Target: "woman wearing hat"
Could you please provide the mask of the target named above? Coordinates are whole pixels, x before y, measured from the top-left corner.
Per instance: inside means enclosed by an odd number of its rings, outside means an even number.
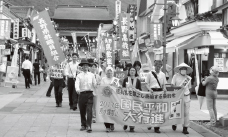
[[[118,79],[113,76],[114,75],[114,71],[112,67],[107,67],[105,71],[106,75],[106,76],[102,78],[100,85],[110,85],[119,87],[120,86],[118,82],[116,83],[113,82],[115,81],[113,80]],[[112,123],[104,123],[104,124],[106,128],[106,132],[109,132],[114,130],[114,124]]]
[[[87,132],[90,133],[92,132],[91,123],[92,125],[92,115],[93,97],[94,96],[93,94],[94,88],[95,90],[97,86],[95,77],[93,73],[89,72],[88,73],[89,65],[90,65],[87,59],[82,59],[80,64],[78,65],[81,66],[83,71],[79,74],[77,76],[75,85],[76,91],[79,95],[79,105],[81,120],[81,127],[80,131],[83,131],[87,129]],[[87,119],[86,117],[87,115]]]
[[[216,124],[217,118],[216,100],[217,96],[217,86],[219,81],[218,77],[219,73],[219,68],[214,66],[210,68],[210,76],[209,76],[204,80],[202,81],[202,85],[206,86],[206,93],[207,107],[209,111],[210,117],[210,125],[214,126]]]
[[[191,88],[191,77],[186,74],[190,74],[193,70],[191,67],[184,63],[182,63],[173,70],[176,72],[177,72],[173,77],[172,81],[171,82],[172,86],[177,86],[183,88],[184,94],[184,120],[183,129],[182,133],[187,134],[189,134],[188,130],[187,132],[187,127],[188,129],[190,123],[189,118],[190,101],[190,93],[189,89]],[[172,129],[175,131],[177,127],[176,125],[172,125]],[[186,83],[187,80],[187,85]]]

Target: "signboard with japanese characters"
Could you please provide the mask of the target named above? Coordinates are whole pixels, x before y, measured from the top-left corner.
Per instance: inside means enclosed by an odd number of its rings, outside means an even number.
[[[9,39],[10,37],[11,24],[11,20],[9,19],[0,19],[0,39]]]
[[[162,44],[162,24],[160,23],[151,23],[150,26],[150,30],[151,28],[150,33],[150,38],[151,44],[152,42],[155,48],[160,48]]]
[[[113,59],[114,59],[113,44],[114,44],[113,37],[111,36],[106,36],[108,37],[104,37],[105,50],[106,54],[106,60],[107,66],[111,66],[111,68],[114,64]]]
[[[217,66],[219,69],[219,71],[223,71],[224,69],[224,58],[214,58],[214,66]]]
[[[54,67],[49,71],[52,73],[51,77],[57,79],[62,79],[63,77],[63,72],[65,68],[65,64],[64,63],[60,63],[62,64],[58,65],[58,67]]]
[[[119,19],[119,15],[121,12],[121,1],[120,0],[116,0],[115,5],[115,15],[116,19]]]
[[[132,43],[135,39],[135,18],[136,14],[135,16],[136,10],[136,5],[134,4],[130,4],[129,7],[130,20],[129,29],[128,35],[130,43],[131,41]]]
[[[56,32],[51,21],[47,11],[45,10],[36,15],[33,15],[31,21],[34,27],[42,47],[45,55],[50,66],[54,66],[54,65],[59,63],[65,60],[65,56],[64,56],[63,52],[60,47],[59,39],[56,35]]]
[[[23,39],[24,37],[28,37],[28,29],[26,28],[22,28],[22,35]]]
[[[117,124],[124,125],[151,127],[159,127],[178,124],[183,124],[184,120],[184,113],[183,109],[184,105],[183,99],[184,95],[183,89],[174,89],[174,91],[167,91],[166,93],[162,92],[155,92],[153,95],[146,91],[140,91],[129,88],[128,89],[124,88],[118,88],[111,86],[100,86],[97,90],[102,92],[97,92],[97,104],[96,106],[97,110],[96,112],[97,122],[104,122]]]
[[[119,39],[120,45],[120,60],[124,61],[123,60],[127,61],[125,60],[130,60],[130,56],[129,41],[128,33],[129,29],[129,24],[130,20],[129,19],[130,15],[126,13],[121,13],[120,16],[119,25],[120,23],[120,32],[119,30],[120,36],[119,34],[120,38],[120,41]]]
[[[19,39],[19,19],[18,18],[14,20],[13,27],[13,39]]]
[[[7,69],[5,81],[7,83],[18,83],[18,74],[19,70],[18,72],[19,68],[17,67],[11,66],[7,66]]]
[[[0,49],[5,49],[6,46],[4,45],[0,45]]]

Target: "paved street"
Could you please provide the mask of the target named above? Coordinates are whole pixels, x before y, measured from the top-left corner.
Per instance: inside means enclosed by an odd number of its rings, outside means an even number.
[[[38,86],[32,86],[31,89],[25,89],[21,81],[17,89],[0,87],[0,136],[3,137],[56,137],[91,136],[100,136],[98,137],[107,136],[120,136],[118,137],[127,136],[138,136],[142,137],[146,136],[155,137],[184,137],[185,135],[181,133],[182,131],[182,127],[183,126],[179,125],[176,132],[172,131],[171,127],[165,127],[161,128],[161,134],[155,134],[153,130],[149,131],[145,128],[136,127],[135,132],[136,133],[132,133],[122,130],[122,125],[115,125],[115,131],[111,133],[106,133],[103,123],[99,123],[93,124],[93,132],[90,134],[84,131],[79,131],[80,127],[80,117],[78,109],[76,112],[70,110],[68,104],[68,96],[67,91],[64,91],[63,106],[62,108],[56,108],[55,105],[54,93],[52,90],[52,95],[50,98],[46,97],[46,91],[49,85],[49,82],[43,82]],[[206,104],[203,105],[203,111],[199,110],[198,100],[192,97],[191,108],[191,120],[209,120],[209,115],[206,110]],[[228,109],[225,105],[228,100],[219,100],[217,104],[219,114],[222,115],[227,113]],[[199,137],[203,136],[191,129],[189,129],[190,134],[186,136],[190,137]]]

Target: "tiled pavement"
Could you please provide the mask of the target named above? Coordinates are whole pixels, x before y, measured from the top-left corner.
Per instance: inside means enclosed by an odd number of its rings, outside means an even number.
[[[92,125],[93,130],[90,134],[84,131],[79,131],[80,127],[80,116],[78,110],[74,112],[69,109],[68,102],[68,96],[67,91],[64,91],[63,102],[63,108],[56,108],[54,96],[52,90],[52,96],[49,98],[45,97],[49,82],[41,82],[40,86],[32,86],[31,89],[26,89],[22,86],[20,86],[16,89],[0,87],[0,137],[74,137],[78,136],[99,137],[107,136],[112,137],[116,136],[121,137],[129,136],[152,137],[186,137],[184,136],[193,137],[201,137],[203,136],[190,128],[189,130],[190,134],[189,135],[185,135],[181,133],[182,129],[182,125],[178,125],[177,131],[173,131],[170,127],[161,127],[161,134],[155,134],[153,130],[149,131],[144,127],[136,127],[135,133],[131,133],[123,130],[121,125],[115,125],[115,131],[110,133],[106,133],[103,123],[96,123]],[[209,120],[209,115],[203,111],[200,111],[198,101],[193,97],[191,102],[191,106],[190,115],[191,120]],[[219,113],[224,114],[228,113],[228,107],[224,104],[227,104],[227,100],[219,100],[217,103]],[[206,105],[204,104],[202,109],[206,111]]]

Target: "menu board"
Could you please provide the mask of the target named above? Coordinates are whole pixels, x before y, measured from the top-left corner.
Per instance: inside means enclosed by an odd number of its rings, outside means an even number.
[[[224,58],[214,58],[214,66],[217,66],[218,67],[220,72],[223,71],[224,71]]]

